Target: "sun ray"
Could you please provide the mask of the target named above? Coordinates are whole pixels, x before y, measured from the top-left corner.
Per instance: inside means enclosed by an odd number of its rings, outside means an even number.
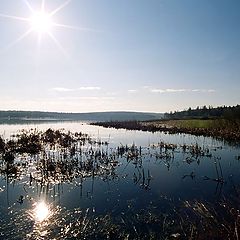
[[[39,53],[40,52],[40,48],[42,39],[42,33],[38,33],[37,49]]]
[[[54,15],[69,4],[71,1],[72,0],[68,0],[66,1],[54,10],[50,13],[50,16],[53,16]]]
[[[26,21],[28,22],[31,20],[28,18],[22,17],[11,15],[4,14],[0,14],[0,17],[13,19],[14,20]]]
[[[35,59],[35,68],[34,73],[36,78],[39,74],[39,65],[40,67],[39,62],[40,58],[41,48],[42,35],[40,32],[38,35],[36,50]]]
[[[94,32],[98,32],[97,30],[90,28],[79,27],[71,25],[64,24],[54,23],[53,21],[52,25],[56,27],[60,27],[74,30],[85,31]]]
[[[53,34],[54,33],[48,32],[47,33],[56,45],[58,48],[66,58],[70,58],[69,57],[62,45],[60,43]]]
[[[32,13],[34,13],[35,12],[31,5],[30,4],[27,0],[23,0],[23,1],[30,11]]]
[[[41,12],[44,12],[45,10],[45,0],[42,0],[41,5]]]
[[[10,49],[11,48],[19,42],[28,36],[33,30],[34,29],[30,28],[28,30],[15,40],[7,45],[2,51],[3,52]]]

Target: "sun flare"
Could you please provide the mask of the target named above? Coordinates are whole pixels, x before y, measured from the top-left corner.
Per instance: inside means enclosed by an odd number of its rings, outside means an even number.
[[[50,31],[53,25],[53,23],[50,15],[44,12],[40,12],[32,15],[30,19],[30,22],[32,29],[38,33],[46,33]]]
[[[26,17],[19,16],[15,15],[11,15],[0,13],[0,18],[5,18],[13,20],[19,22],[23,22],[28,23],[29,27],[26,32],[25,32],[7,46],[6,49],[8,49],[24,39],[32,33],[34,32],[37,33],[38,37],[37,41],[38,45],[38,51],[41,44],[42,35],[44,35],[53,41],[56,46],[65,56],[67,55],[64,49],[58,40],[53,33],[53,28],[57,28],[88,31],[90,29],[80,28],[75,26],[64,24],[59,23],[54,21],[54,16],[68,5],[72,0],[66,0],[61,4],[54,9],[50,11],[48,9],[45,5],[45,0],[40,1],[41,5],[37,9],[33,9],[32,5],[31,5],[29,0],[25,0],[23,1],[30,12],[30,16]]]

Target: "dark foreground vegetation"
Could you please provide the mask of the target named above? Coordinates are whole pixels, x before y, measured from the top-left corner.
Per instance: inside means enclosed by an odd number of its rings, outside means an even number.
[[[214,156],[209,148],[205,146],[201,147],[197,145],[180,145],[162,142],[146,147],[133,145],[129,146],[121,145],[115,148],[108,148],[109,143],[91,139],[88,135],[80,132],[75,133],[49,129],[43,133],[33,129],[29,131],[23,131],[13,136],[8,140],[0,138],[0,176],[5,176],[9,179],[19,179],[24,175],[29,175],[29,185],[38,184],[42,187],[49,184],[72,183],[74,179],[80,179],[80,188],[85,178],[100,178],[104,181],[111,181],[121,178],[116,170],[121,161],[126,160],[128,164],[133,164],[139,172],[133,174],[133,182],[148,192],[152,179],[151,174],[143,168],[144,159],[153,158],[157,161],[161,162],[169,169],[174,162],[175,155],[181,152],[186,156],[186,164],[200,163],[202,159],[210,159],[216,168],[216,178],[204,176],[203,181],[212,181],[221,186],[225,183],[219,158]],[[94,211],[84,210],[66,211],[60,208],[53,209],[53,213],[46,223],[35,224],[27,239],[138,239],[238,239],[240,224],[239,213],[240,203],[239,199],[240,189],[238,185],[233,185],[234,189],[233,195],[222,198],[214,204],[202,200],[184,201],[164,198],[164,203],[167,208],[162,209],[161,205],[153,199],[150,205],[143,209],[136,210],[130,206],[124,211],[115,210],[118,214],[110,214],[95,216]],[[22,221],[23,216],[14,216],[17,218],[11,218],[13,222],[12,226],[17,223],[18,228],[11,232],[3,232],[10,227],[4,225],[4,220],[0,219],[1,228],[0,233],[6,239],[25,239],[24,231],[32,229],[32,221],[27,221],[29,217],[27,212],[23,212],[25,221]],[[29,173],[27,168],[34,163],[36,167],[35,171]],[[196,174],[193,172],[182,177],[194,179]],[[27,194],[21,197],[21,201],[31,201]],[[39,235],[42,231],[45,234],[43,238]],[[238,155],[236,160],[240,159]]]

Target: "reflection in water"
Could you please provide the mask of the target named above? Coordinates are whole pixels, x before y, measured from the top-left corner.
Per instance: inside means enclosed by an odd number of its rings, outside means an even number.
[[[228,148],[217,148],[211,144],[200,144],[198,137],[194,143],[182,141],[173,144],[158,138],[153,145],[147,137],[142,144],[130,143],[128,138],[121,142],[118,135],[113,142],[101,141],[99,137],[95,140],[89,137],[75,133],[48,130],[46,134],[34,131],[24,132],[12,138],[12,142],[7,142],[6,149],[10,149],[11,143],[15,142],[18,146],[14,161],[9,161],[10,155],[3,154],[0,158],[0,203],[0,239],[150,239],[196,239],[195,236],[204,235],[206,229],[218,236],[222,236],[222,223],[233,235],[240,228],[238,215],[233,212],[234,207],[239,205],[239,201],[234,202],[230,200],[239,199],[239,186],[234,184],[233,179],[237,184],[240,174],[238,157],[233,162],[233,155],[239,156],[238,150]],[[35,154],[36,146],[31,143],[36,143],[42,146],[40,153]],[[228,188],[232,186],[235,195],[231,199]],[[227,200],[220,198],[225,193],[229,194]],[[217,183],[219,193],[213,194]],[[24,148],[27,139],[31,144]],[[2,207],[7,198],[6,210]],[[228,176],[231,172],[231,182]],[[229,224],[224,220],[229,219]]]
[[[42,202],[37,203],[34,209],[33,208],[34,217],[37,222],[41,222],[45,220],[47,220],[50,215],[50,211],[48,206],[47,205],[44,201],[40,201]]]
[[[34,203],[29,211],[27,211],[28,217],[26,218],[30,217],[31,221],[30,220],[31,227],[26,235],[28,240],[29,239],[52,239],[52,236],[49,235],[53,233],[57,223],[59,219],[59,211],[61,210],[58,206],[54,207],[50,204],[44,201],[45,200],[41,200],[39,201]]]

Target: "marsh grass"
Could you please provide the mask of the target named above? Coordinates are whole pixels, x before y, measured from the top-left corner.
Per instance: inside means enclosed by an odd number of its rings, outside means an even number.
[[[216,125],[216,121],[211,119],[204,120],[200,119],[187,119],[185,120],[170,120],[165,122],[165,124],[167,124],[171,126],[183,128],[212,128]]]
[[[224,119],[185,119],[181,120],[169,120],[169,124],[175,126],[175,127],[186,128],[198,128],[213,129],[220,128],[235,129],[239,128],[240,124],[240,122],[238,121],[232,121]]]
[[[169,120],[165,119],[167,120],[151,121],[150,121],[147,123],[162,125],[170,127],[174,127],[190,129],[198,128],[203,129],[227,129],[231,130],[234,129],[239,130],[240,125],[240,121],[238,120],[218,119],[183,119],[173,120]]]

